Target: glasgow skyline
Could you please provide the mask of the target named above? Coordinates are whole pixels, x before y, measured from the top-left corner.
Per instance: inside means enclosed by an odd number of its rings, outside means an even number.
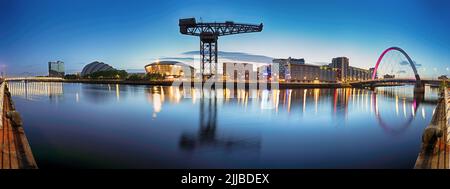
[[[33,1],[13,0],[0,0],[0,37],[0,68],[13,76],[27,72],[38,75],[46,72],[47,61],[61,60],[66,63],[67,72],[81,71],[83,66],[93,61],[102,61],[121,69],[143,69],[144,65],[161,58],[177,56],[185,52],[198,50],[198,40],[179,34],[178,19],[192,17],[208,22],[221,22],[229,20],[244,23],[264,23],[264,29],[262,33],[230,37],[224,37],[219,40],[220,50],[230,52],[239,52],[278,58],[285,58],[289,57],[304,58],[310,63],[329,62],[333,57],[346,56],[350,58],[350,63],[355,66],[365,68],[373,67],[378,57],[383,50],[391,46],[399,46],[406,50],[417,63],[422,65],[418,72],[425,76],[449,75],[450,26],[446,22],[450,15],[445,9],[450,3],[446,1],[403,0],[394,2],[386,1],[351,1],[347,0],[295,1],[230,1],[213,1],[207,5],[199,1],[178,1],[170,0],[162,2],[103,0],[58,1],[54,0]]]

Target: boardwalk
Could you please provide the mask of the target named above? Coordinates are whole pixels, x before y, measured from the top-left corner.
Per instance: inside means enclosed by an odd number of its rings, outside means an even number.
[[[415,165],[415,169],[450,169],[450,163],[449,159],[450,153],[450,129],[448,129],[449,125],[450,117],[450,96],[449,91],[446,87],[442,92],[440,98],[430,125],[425,129],[422,139],[423,142],[421,151]]]
[[[17,114],[13,112],[14,108],[10,100],[10,95],[8,91],[5,83],[2,83],[0,90],[0,154],[0,169],[36,169],[37,166],[35,161],[30,147],[24,132],[23,128],[20,123],[20,119],[16,119],[18,118]]]

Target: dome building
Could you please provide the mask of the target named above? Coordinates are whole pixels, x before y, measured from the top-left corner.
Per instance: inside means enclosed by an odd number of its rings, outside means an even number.
[[[190,75],[190,77],[194,77],[194,68],[191,66],[180,62],[174,61],[158,61],[153,63],[152,63],[145,66],[145,70],[147,74],[159,74],[163,75],[166,79],[175,78],[177,78]],[[185,73],[186,69],[190,71],[190,73]]]
[[[111,66],[102,62],[95,61],[91,63],[86,65],[83,69],[81,73],[81,76],[85,76],[96,72],[103,71],[105,71],[116,70]]]

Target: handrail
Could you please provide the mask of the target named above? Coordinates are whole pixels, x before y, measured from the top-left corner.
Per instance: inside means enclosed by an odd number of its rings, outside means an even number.
[[[6,83],[5,81],[2,81],[0,87],[0,129],[3,128],[3,114],[5,113],[4,110],[4,98]]]

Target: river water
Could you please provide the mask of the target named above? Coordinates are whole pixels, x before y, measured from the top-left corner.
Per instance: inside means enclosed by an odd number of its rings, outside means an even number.
[[[374,91],[359,89],[291,89],[269,90],[202,90],[195,88],[184,90],[174,87],[135,85],[96,84],[29,82],[8,82],[17,109],[21,114],[24,121],[24,127],[39,168],[43,169],[50,168],[408,168],[413,168],[420,148],[422,131],[430,121],[436,104],[437,89],[427,87],[425,98],[414,97],[412,87],[389,87],[379,88]]]

